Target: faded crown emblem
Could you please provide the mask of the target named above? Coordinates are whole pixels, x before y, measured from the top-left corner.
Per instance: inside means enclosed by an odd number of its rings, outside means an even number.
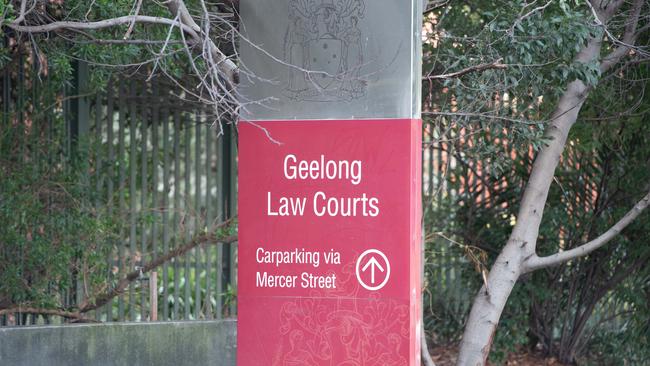
[[[289,24],[285,33],[284,46],[284,60],[293,66],[289,67],[288,83],[284,93],[291,99],[301,101],[343,101],[356,99],[366,95],[367,81],[361,78],[360,70],[363,65],[364,55],[362,40],[362,32],[359,27],[359,22],[364,16],[365,7],[364,0],[289,0]]]

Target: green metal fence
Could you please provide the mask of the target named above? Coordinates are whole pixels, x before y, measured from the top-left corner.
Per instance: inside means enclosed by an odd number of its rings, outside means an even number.
[[[236,213],[236,191],[232,180],[236,178],[234,134],[226,127],[224,136],[219,136],[205,112],[200,109],[176,105],[169,94],[160,92],[161,88],[155,83],[120,80],[108,84],[105,93],[96,96],[90,114],[94,123],[86,129],[100,142],[96,157],[98,170],[93,174],[97,192],[102,192],[107,199],[97,205],[107,205],[117,211],[127,225],[121,231],[117,254],[110,258],[113,276],[132,271],[190,239],[194,234],[210,228]],[[234,302],[227,297],[235,295],[227,290],[235,287],[235,245],[224,244],[202,246],[161,266],[160,277],[159,305],[160,319],[208,319],[231,315],[234,311]],[[145,320],[150,318],[150,300],[138,283],[131,283],[127,294],[118,298],[116,307],[110,304],[99,318],[103,320]]]
[[[52,88],[47,79],[38,76],[38,66],[26,61],[26,55],[21,54],[0,73],[2,88],[0,133],[13,135],[24,140],[21,146],[26,157],[48,164],[65,164],[69,155],[81,148],[89,148],[88,183],[95,191],[95,205],[120,218],[119,238],[107,259],[110,279],[115,280],[177,247],[193,235],[212,228],[219,223],[236,214],[236,136],[230,125],[215,129],[212,118],[204,109],[172,94],[174,89],[158,80],[147,81],[134,77],[118,77],[109,81],[102,92],[90,93],[85,90],[88,76],[87,65],[80,63],[74,64],[73,77],[69,84]],[[148,275],[130,284],[127,291],[91,315],[101,321],[136,321],[159,320],[210,319],[233,316],[236,310],[236,244],[207,243],[165,264],[157,271],[158,285],[155,291],[150,289],[152,277]],[[30,314],[17,314],[9,316],[0,316],[0,325],[24,325],[62,321],[54,317],[41,317]],[[79,278],[74,288],[61,295],[66,306],[80,304],[83,283]],[[44,142],[49,145],[44,156],[30,145]]]
[[[425,241],[424,247],[425,253],[423,293],[425,329],[439,329],[443,328],[462,329],[464,322],[469,310],[473,296],[480,285],[480,276],[463,252],[462,246],[452,238],[427,231],[440,226],[435,220],[434,212],[451,212],[445,205],[454,204],[457,193],[452,182],[460,177],[453,176],[458,164],[451,152],[453,143],[446,140],[440,128],[430,121],[425,121],[423,126],[422,173],[422,192],[425,223],[424,227]],[[475,189],[479,180],[473,180],[466,183],[466,189]]]

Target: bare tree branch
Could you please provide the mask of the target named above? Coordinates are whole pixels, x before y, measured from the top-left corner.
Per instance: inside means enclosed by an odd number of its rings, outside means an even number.
[[[172,259],[183,255],[198,246],[207,243],[215,243],[220,244],[227,243],[231,243],[237,240],[237,235],[225,235],[210,233],[205,233],[196,237],[182,246],[176,248],[150,262],[146,263],[142,268],[130,272],[120,279],[116,285],[105,293],[97,296],[95,301],[91,303],[87,303],[78,310],[81,314],[98,308],[104,305],[117,296],[123,293],[127,288],[129,284],[139,278],[141,274],[146,273],[158,267],[164,263]],[[223,230],[229,227],[235,222],[233,218],[219,224],[213,231],[218,231]]]
[[[194,21],[185,4],[182,0],[168,0],[166,5],[172,14],[178,14],[181,23],[189,27],[193,31],[192,34],[195,39],[201,43],[200,41],[204,41],[207,45],[208,50],[212,55],[219,68],[224,74],[229,83],[238,83],[238,69],[234,62],[225,55],[208,36],[204,34],[204,39],[202,39],[197,35],[201,33],[201,29],[198,24]]]
[[[127,24],[134,22],[154,24],[160,24],[179,27],[188,32],[193,32],[193,29],[184,24],[172,20],[167,18],[141,15],[131,15],[91,22],[57,21],[40,25],[20,25],[15,22],[7,24],[8,27],[20,32],[33,33],[40,33],[56,31],[68,29],[73,30],[93,30],[107,28]]]
[[[643,0],[635,0],[631,10],[632,14],[628,18],[623,36],[620,40],[612,34],[607,27],[606,23],[612,15],[614,10],[621,6],[621,4],[608,5],[606,12],[603,8],[594,6],[591,1],[587,2],[594,16],[597,25],[601,27],[607,36],[614,44],[618,45],[612,52],[603,58],[600,65],[601,74],[608,71],[633,49],[638,49],[634,43],[640,32],[637,32],[640,14],[643,4]]]
[[[483,118],[490,119],[501,120],[509,122],[530,125],[536,125],[542,123],[548,123],[548,120],[544,120],[532,121],[523,119],[519,119],[506,116],[502,116],[498,114],[498,111],[488,112],[468,112],[458,111],[454,112],[438,111],[426,111],[421,114],[423,115],[436,116],[465,117],[468,118]]]
[[[17,24],[18,24],[25,20],[25,17],[27,13],[26,7],[27,5],[27,0],[21,0],[19,15],[14,22]]]
[[[620,7],[624,4],[625,0],[618,0],[614,1],[608,0],[589,0],[585,3],[587,3],[597,17],[601,19],[606,22],[611,18]]]
[[[508,34],[512,36],[517,26],[519,26],[523,20],[524,20],[536,13],[545,9],[554,2],[551,0],[544,5],[534,8],[525,14],[520,16],[512,25],[506,32]],[[524,6],[524,7],[521,12],[527,8],[530,5],[534,4],[536,2],[532,2],[531,4]]]
[[[134,28],[136,21],[135,23],[135,20],[130,23],[128,28],[123,38],[125,40],[127,40],[130,36]],[[139,14],[142,3],[142,0],[137,0],[134,13],[133,15],[137,16]]]
[[[650,192],[642,199],[621,219],[617,223],[604,233],[595,239],[589,242],[572,249],[554,254],[554,255],[543,257],[539,257],[535,255],[529,258],[524,264],[524,272],[530,272],[542,268],[558,265],[567,261],[586,255],[603,246],[616,236],[626,227],[631,223],[647,208],[650,203]]]
[[[69,319],[73,319],[86,322],[95,320],[86,318],[83,314],[96,309],[106,304],[114,298],[125,292],[131,282],[135,281],[143,274],[151,271],[160,266],[164,263],[183,255],[189,251],[197,247],[208,243],[215,244],[220,244],[231,243],[237,241],[237,235],[228,235],[228,228],[235,224],[237,218],[232,218],[219,224],[209,233],[205,233],[197,236],[183,245],[174,249],[150,262],[146,263],[143,267],[128,273],[119,280],[116,285],[102,294],[97,295],[95,302],[90,302],[85,298],[80,305],[79,309],[74,310],[68,309],[47,309],[35,307],[29,305],[23,306],[10,305],[4,309],[0,309],[0,315],[16,313],[23,313],[38,314],[60,316]]]
[[[426,80],[447,79],[457,78],[470,73],[484,71],[490,69],[505,69],[509,66],[502,63],[503,58],[501,58],[489,63],[485,63],[469,67],[455,72],[443,74],[427,76],[423,77],[422,80]]]
[[[423,12],[425,15],[437,9],[447,6],[450,1],[451,0],[430,0],[426,2],[425,3],[425,8]]]
[[[192,17],[185,4],[182,0],[170,0],[165,3],[171,13],[179,16],[179,21],[161,17],[138,15],[141,1],[139,0],[136,6],[135,14],[131,15],[91,22],[63,21],[57,21],[40,25],[20,25],[18,20],[7,24],[7,26],[19,32],[34,33],[40,33],[67,29],[88,30],[101,29],[120,25],[129,24],[129,28],[123,39],[129,38],[134,23],[143,23],[162,24],[172,26],[177,26],[190,35],[197,44],[202,44],[201,29]],[[236,83],[238,78],[238,68],[216,45],[211,39],[207,39],[210,53],[212,54],[219,68],[230,82]],[[22,6],[26,6],[26,1],[22,1]]]
[[[162,45],[166,43],[169,44],[179,44],[183,43],[180,41],[168,40],[170,41],[158,40],[134,39],[100,39],[92,37],[88,40],[71,40],[71,42],[82,44],[93,44],[106,45],[119,44],[142,45]]]
[[[21,3],[19,15],[16,19],[16,23],[19,23],[23,21],[25,17],[26,8],[27,0],[21,0]]]
[[[68,311],[60,309],[49,309],[33,307],[23,307],[19,306],[0,310],[0,315],[4,315],[16,313],[35,314],[58,316],[69,319],[74,319],[78,321],[85,322],[98,322],[93,319],[87,318],[77,311]]]

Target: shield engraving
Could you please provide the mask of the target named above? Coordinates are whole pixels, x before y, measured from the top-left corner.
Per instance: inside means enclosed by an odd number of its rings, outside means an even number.
[[[316,71],[311,74],[311,80],[323,89],[327,89],[334,81],[336,76],[339,72],[340,68],[343,45],[342,41],[331,36],[325,36],[318,39],[312,40],[308,43],[309,51],[309,71]]]

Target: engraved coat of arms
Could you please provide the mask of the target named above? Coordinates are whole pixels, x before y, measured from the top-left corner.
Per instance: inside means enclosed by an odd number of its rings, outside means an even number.
[[[290,99],[300,101],[343,101],[356,99],[366,95],[367,81],[362,78],[360,71],[363,65],[364,56],[361,30],[358,23],[364,16],[365,7],[364,0],[289,0],[289,21],[284,40],[284,59],[289,65],[289,73],[285,93]]]

